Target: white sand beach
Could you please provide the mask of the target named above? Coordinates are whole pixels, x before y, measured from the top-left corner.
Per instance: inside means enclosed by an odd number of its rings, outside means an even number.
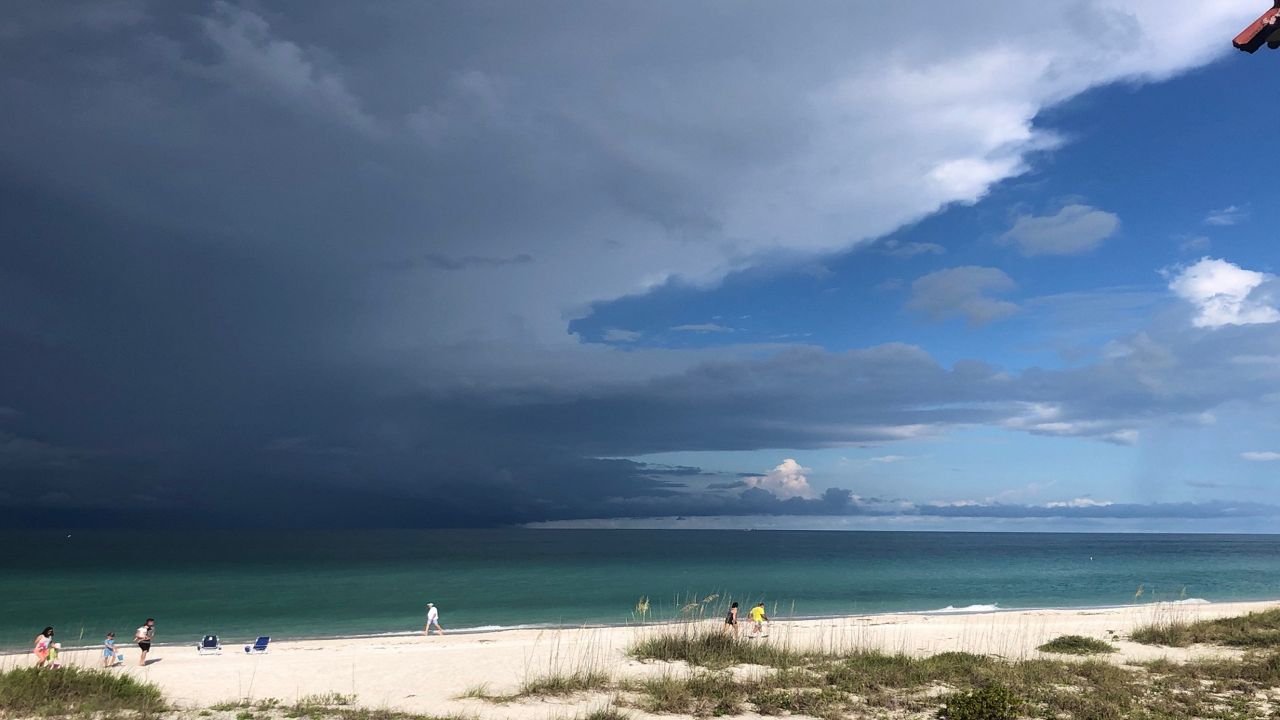
[[[606,696],[586,694],[563,699],[541,698],[501,704],[460,696],[481,685],[494,694],[511,693],[525,681],[547,674],[591,668],[629,679],[686,670],[677,664],[635,661],[625,651],[635,640],[671,629],[668,625],[638,627],[520,630],[424,637],[416,635],[272,642],[268,654],[246,655],[240,645],[230,644],[221,655],[197,655],[194,643],[156,645],[147,668],[129,664],[114,669],[157,684],[179,706],[198,708],[232,700],[276,698],[289,703],[309,695],[335,693],[354,696],[360,706],[438,715],[461,714],[478,717],[538,720],[572,716],[608,701]],[[1066,633],[1108,640],[1120,650],[1107,658],[1114,662],[1167,658],[1173,660],[1234,653],[1228,648],[1199,646],[1177,649],[1140,645],[1123,638],[1136,626],[1164,619],[1192,620],[1233,616],[1275,607],[1277,602],[1210,604],[1154,604],[1102,609],[1038,610],[943,614],[905,614],[774,621],[767,639],[742,641],[784,643],[793,648],[872,649],[921,655],[960,650],[1014,659],[1040,656],[1035,647]],[[69,664],[92,665],[98,650],[65,651],[62,658]],[[31,663],[31,655],[0,655],[0,667],[9,668]],[[137,650],[125,645],[125,651],[136,663]]]

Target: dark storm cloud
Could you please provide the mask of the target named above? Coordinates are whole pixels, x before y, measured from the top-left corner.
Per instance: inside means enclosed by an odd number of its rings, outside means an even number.
[[[956,426],[984,424],[1050,436],[1089,437],[1122,443],[1150,418],[1192,418],[1226,401],[1252,399],[1273,391],[1276,377],[1269,367],[1239,363],[1223,347],[1251,348],[1267,356],[1280,348],[1280,325],[1230,329],[1220,334],[1185,332],[1158,339],[1142,334],[1111,344],[1109,359],[1074,369],[1048,370],[1034,368],[1015,374],[981,362],[963,361],[946,368],[918,347],[897,344],[835,354],[813,347],[781,351],[766,359],[706,363],[674,376],[582,393],[527,394],[517,403],[491,404],[476,398],[454,400],[460,421],[522,433],[551,445],[567,442],[589,454],[626,455],[675,450],[807,448],[893,441],[936,434]]]
[[[520,254],[508,257],[484,257],[474,256],[452,257],[435,254],[428,254],[417,260],[405,261],[407,266],[423,265],[444,270],[461,270],[469,268],[480,268],[522,264],[533,262],[533,257],[528,254]]]
[[[802,14],[768,5],[385,3],[356,10],[345,4],[189,2],[9,3],[0,29],[0,338],[0,523],[87,522],[462,525],[619,515],[868,512],[845,491],[783,501],[762,490],[701,492],[697,471],[606,458],[650,451],[816,446],[907,438],[973,423],[1120,440],[1147,416],[1192,413],[1259,390],[1250,374],[1221,375],[1224,361],[1191,337],[1134,338],[1095,368],[1011,375],[975,361],[944,368],[919,349],[895,345],[842,354],[806,349],[751,348],[715,353],[625,352],[579,345],[565,330],[575,310],[679,275],[707,283],[764,258],[845,249],[954,201],[973,200],[1044,143],[1031,122],[1037,107],[1115,78],[1170,73],[1209,57],[1182,49],[1176,58],[1139,47],[1137,66],[1103,72],[1092,62],[1096,33],[1036,39],[1026,53],[1058,52],[1052,76],[1015,83],[1016,99],[970,83],[948,98],[910,88],[937,86],[987,58],[992,17],[1020,29],[1047,11],[1020,3],[941,9],[920,49],[891,70],[925,82],[885,87],[886,30],[913,19],[912,8],[884,8],[873,24],[845,3]],[[996,115],[1009,136],[936,118]],[[828,188],[875,176],[874,189],[834,196]],[[1275,353],[1274,333],[1257,327],[1246,341]],[[289,508],[248,519],[245,507]],[[1012,47],[999,67],[1023,67]],[[918,137],[903,118],[929,119]]]

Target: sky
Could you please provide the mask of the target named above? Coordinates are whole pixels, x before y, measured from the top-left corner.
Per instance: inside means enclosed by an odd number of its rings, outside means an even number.
[[[1272,531],[1280,514],[1280,286],[1266,166],[1280,99],[1268,92],[1280,54],[1234,52],[1229,40],[1264,9],[1256,0],[1074,0],[1049,5],[990,0],[905,6],[873,2],[378,2],[13,2],[0,24],[0,526],[346,526],[729,527],[1191,531]]]

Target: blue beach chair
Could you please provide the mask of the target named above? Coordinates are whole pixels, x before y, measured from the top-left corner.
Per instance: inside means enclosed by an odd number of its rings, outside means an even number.
[[[206,635],[197,647],[198,653],[202,655],[207,654],[221,654],[222,648],[219,639],[217,635]]]
[[[266,653],[267,651],[270,640],[270,636],[259,636],[252,646],[245,646],[245,652],[253,654]]]

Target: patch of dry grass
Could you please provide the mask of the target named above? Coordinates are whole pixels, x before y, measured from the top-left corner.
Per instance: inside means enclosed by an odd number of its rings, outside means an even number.
[[[1280,646],[1280,608],[1233,617],[1190,622],[1174,617],[1158,618],[1133,630],[1129,637],[1134,641],[1145,644],[1179,647],[1200,643],[1255,649]]]

